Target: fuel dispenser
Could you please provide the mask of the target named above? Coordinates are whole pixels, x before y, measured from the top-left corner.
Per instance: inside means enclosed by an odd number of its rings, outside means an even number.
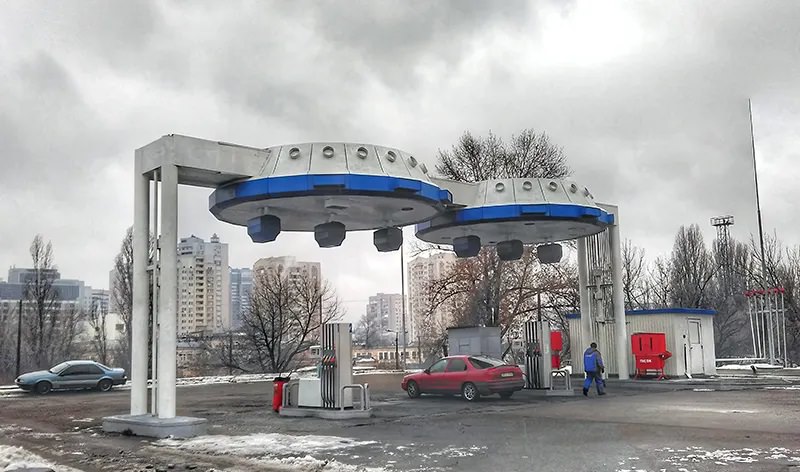
[[[526,380],[525,389],[549,389],[551,385],[552,359],[550,327],[548,321],[527,321],[524,328]]]
[[[352,390],[345,390],[342,395],[342,386],[353,384],[352,373],[352,338],[351,331],[353,326],[349,323],[328,323],[323,326],[322,335],[322,344],[320,378],[320,395],[323,408],[329,408],[352,407]]]
[[[301,378],[293,380],[285,386],[283,406],[280,410],[280,414],[286,416],[314,416],[332,419],[337,419],[369,417],[371,413],[369,402],[368,384],[353,384],[352,361],[352,325],[348,323],[327,323],[322,326],[320,358],[317,367],[317,378]],[[354,390],[360,395],[354,403]]]

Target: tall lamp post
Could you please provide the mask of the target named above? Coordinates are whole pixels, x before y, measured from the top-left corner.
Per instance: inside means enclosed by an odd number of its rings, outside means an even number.
[[[399,353],[399,332],[389,329],[387,329],[386,332],[393,333],[395,334],[395,356],[396,370],[399,370],[399,362],[400,358]],[[408,332],[404,332],[404,338],[406,337],[407,333]],[[404,361],[405,363],[405,358]]]
[[[17,326],[17,334],[16,357],[16,363],[15,376],[19,377],[20,373],[21,357],[21,344],[22,328],[23,306],[22,296],[19,301],[18,315]]]
[[[407,339],[406,316],[406,306],[405,283],[405,274],[404,251],[404,241],[400,248],[400,257],[401,279],[401,288],[402,310],[402,329],[404,333],[403,358],[403,364],[405,369],[407,358]]]

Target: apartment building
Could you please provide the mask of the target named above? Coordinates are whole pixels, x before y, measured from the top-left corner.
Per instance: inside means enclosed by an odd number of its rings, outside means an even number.
[[[178,336],[219,333],[231,329],[230,276],[228,261],[228,245],[221,242],[215,233],[208,242],[194,235],[181,239],[178,248]]]

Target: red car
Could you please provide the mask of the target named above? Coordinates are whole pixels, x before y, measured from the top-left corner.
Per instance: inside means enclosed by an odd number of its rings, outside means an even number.
[[[408,375],[403,378],[401,386],[412,399],[423,393],[446,394],[460,394],[468,401],[474,401],[479,399],[481,395],[499,394],[501,398],[510,398],[515,391],[521,390],[524,386],[523,373],[517,365],[510,365],[500,360],[482,356],[474,356],[456,355],[441,359],[422,372]]]

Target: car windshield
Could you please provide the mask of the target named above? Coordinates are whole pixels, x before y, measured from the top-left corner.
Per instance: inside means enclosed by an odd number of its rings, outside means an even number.
[[[484,356],[476,356],[471,358],[483,367],[485,368],[502,366],[507,364],[503,361],[498,359]]]
[[[63,362],[51,368],[49,371],[50,372],[54,374],[58,374],[68,367],[70,366],[67,362]]]
[[[112,370],[111,368],[105,365],[98,363],[96,365],[105,370],[108,371]]]

